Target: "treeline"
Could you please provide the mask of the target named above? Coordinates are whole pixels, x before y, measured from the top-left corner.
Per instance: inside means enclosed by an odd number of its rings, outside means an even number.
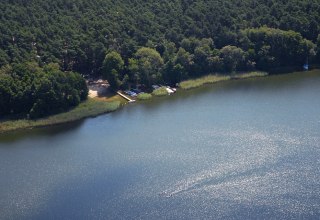
[[[305,62],[320,64],[320,0],[245,0],[241,1],[233,0],[175,0],[149,1],[135,0],[57,0],[53,1],[45,0],[1,0],[0,5],[0,114],[26,114],[31,118],[65,110],[86,98],[87,90],[83,79],[76,72],[89,76],[105,76],[114,89],[131,87],[131,85],[142,84],[148,87],[154,83],[167,83],[174,84],[188,78],[215,72],[229,74],[235,71],[260,70],[269,71],[276,68],[291,66],[302,66]]]
[[[265,26],[286,31],[293,31],[300,34],[298,38],[302,37],[311,41],[316,44],[320,28],[320,0],[292,0],[288,1],[280,0],[217,0],[213,1],[203,0],[161,0],[150,0],[146,1],[138,0],[91,0],[57,0],[53,1],[45,0],[18,0],[14,1],[2,0],[0,4],[0,66],[8,64],[34,60],[42,64],[54,62],[59,64],[63,70],[79,72],[83,74],[96,75],[103,74],[103,63],[106,53],[116,50],[122,57],[127,67],[129,59],[135,57],[135,53],[142,47],[156,48],[166,63],[163,53],[164,47],[171,44],[179,51],[183,47],[182,43],[194,38],[199,40],[204,39],[212,39],[214,43],[213,50],[219,50],[228,45],[236,46],[249,53],[250,60],[265,53],[267,58],[256,60],[256,67],[277,65],[268,54],[274,53],[272,45],[264,47],[264,40],[258,42],[254,37],[254,30],[250,35],[250,45],[242,38],[243,30],[259,28]],[[291,62],[278,60],[280,66]],[[298,61],[302,63],[307,58],[301,56]],[[195,54],[197,52],[184,49],[189,53]],[[221,56],[214,53],[213,57]]]
[[[57,113],[67,110],[74,106],[78,105],[81,101],[86,99],[88,94],[86,83],[82,76],[76,73],[70,72],[62,72],[57,64],[48,64],[43,67],[39,67],[37,63],[30,63],[7,65],[0,68],[0,116],[7,115],[19,115],[30,118],[39,118],[50,114]]]
[[[227,45],[219,49],[215,45],[215,43],[212,38],[206,38],[198,39],[193,37],[184,39],[177,44],[169,41],[165,41],[157,45],[149,47],[143,47],[137,50],[131,58],[127,59],[122,57],[120,53],[116,51],[112,51],[107,54],[104,61],[102,71],[112,87],[116,89],[121,88],[125,89],[129,86],[129,82],[135,84],[142,84],[148,87],[155,83],[167,83],[174,84],[190,77],[198,77],[205,74],[217,72],[228,74],[238,71],[245,71],[258,69],[267,71],[271,69],[289,66],[303,66],[306,62],[310,62],[314,60],[316,56],[316,45],[311,41],[303,38],[301,34],[293,31],[286,31],[264,27],[256,29],[250,29],[242,30],[237,37],[237,46]]]

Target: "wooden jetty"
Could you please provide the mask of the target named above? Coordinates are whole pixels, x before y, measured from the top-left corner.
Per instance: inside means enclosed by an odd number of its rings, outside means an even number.
[[[136,101],[123,94],[119,91],[116,93],[125,99],[130,103],[134,102]]]

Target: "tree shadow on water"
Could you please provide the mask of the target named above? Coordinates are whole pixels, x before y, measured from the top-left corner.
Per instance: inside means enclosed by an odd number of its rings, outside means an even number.
[[[86,119],[77,121],[74,122],[66,123],[58,125],[53,125],[46,127],[42,127],[29,129],[21,130],[14,131],[2,134],[0,134],[0,146],[2,146],[2,144],[7,144],[26,139],[41,137],[51,137],[72,132],[74,132],[79,129],[80,129],[83,124],[85,120]]]

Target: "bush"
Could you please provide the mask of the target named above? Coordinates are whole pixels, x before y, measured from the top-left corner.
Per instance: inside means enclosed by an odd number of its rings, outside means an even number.
[[[161,87],[157,89],[152,92],[153,95],[158,96],[163,96],[168,95],[168,91],[167,91],[166,87]]]
[[[140,100],[147,100],[152,98],[152,95],[148,93],[141,93],[136,97]]]

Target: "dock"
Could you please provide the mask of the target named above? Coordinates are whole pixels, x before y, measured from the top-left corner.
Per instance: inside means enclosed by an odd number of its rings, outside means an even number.
[[[134,102],[136,101],[132,99],[118,91],[117,94],[124,98],[125,99],[130,103]]]

